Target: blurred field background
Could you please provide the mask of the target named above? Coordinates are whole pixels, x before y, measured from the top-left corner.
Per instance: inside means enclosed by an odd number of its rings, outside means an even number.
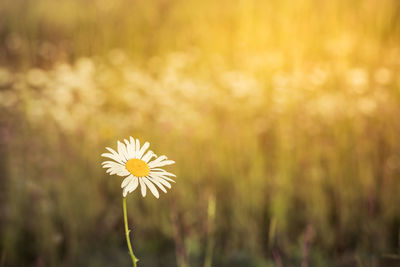
[[[120,177],[106,175],[100,165],[105,146],[116,147],[116,141],[131,136],[150,141],[152,150],[177,161],[168,170],[177,174],[177,182],[168,194],[162,194],[159,200],[150,196],[143,199],[136,191],[128,197],[128,212],[135,254],[140,258],[139,266],[230,266],[379,266],[388,258],[395,258],[400,252],[400,4],[397,0],[329,1],[251,0],[245,1],[173,0],[85,0],[0,0],[0,266],[131,266],[124,237]]]

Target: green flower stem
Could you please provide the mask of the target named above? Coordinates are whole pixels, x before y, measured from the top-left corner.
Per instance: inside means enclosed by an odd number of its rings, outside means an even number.
[[[129,249],[130,255],[132,259],[133,265],[135,267],[137,267],[137,262],[138,260],[134,254],[132,248],[129,235],[130,231],[128,228],[127,212],[126,207],[126,197],[123,197],[123,208],[124,218],[125,232],[127,243]]]

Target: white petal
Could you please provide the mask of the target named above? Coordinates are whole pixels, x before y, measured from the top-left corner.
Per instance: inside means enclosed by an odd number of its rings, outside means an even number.
[[[116,173],[115,170],[114,170],[110,168],[111,169],[109,169],[105,172],[111,174],[109,175],[114,175]]]
[[[152,157],[156,157],[156,154],[152,151],[148,151],[142,158],[143,161],[147,163]]]
[[[113,174],[117,173],[120,169],[119,167],[111,166],[107,166],[109,165],[105,166],[102,168],[107,168],[107,171],[105,172],[113,172]]]
[[[120,157],[110,153],[105,153],[101,154],[102,157],[106,157],[114,160],[121,164],[123,164],[127,161],[125,161]]]
[[[124,165],[114,161],[105,161],[100,164],[104,167],[103,168],[107,165],[114,166],[124,166]]]
[[[152,167],[160,167],[173,164],[176,162],[172,160],[166,160],[164,161],[163,161],[159,163],[153,164]]]
[[[157,176],[151,175],[148,176],[150,177],[156,181],[157,181],[169,188],[171,188],[171,184],[162,178]]]
[[[121,167],[110,164],[106,164],[102,167],[104,168],[116,170],[119,170],[120,168]]]
[[[142,196],[145,197],[146,195],[146,186],[142,180],[142,178],[139,178],[139,181],[141,189]]]
[[[126,177],[123,181],[121,185],[121,188],[124,188],[125,187],[132,181],[133,177],[131,174],[130,176]]]
[[[115,166],[117,167],[124,166],[124,165],[114,161],[104,161],[104,163],[103,161],[101,165],[103,166],[103,167],[108,165],[111,166]]]
[[[124,165],[118,162],[109,160],[105,160],[107,161],[103,161],[101,164],[101,166],[109,165],[116,166],[124,166]]]
[[[146,150],[148,149],[150,145],[149,142],[145,142],[145,143],[140,149],[137,155],[136,155],[138,159],[141,159]]]
[[[148,179],[159,187],[163,192],[167,193],[167,191],[163,185],[157,180],[152,178],[149,176],[145,178],[147,178]]]
[[[124,177],[131,174],[130,173],[130,172],[125,169],[118,171],[117,174],[119,176],[123,176]]]
[[[130,174],[126,169],[125,166],[116,162],[108,161],[106,161],[102,163],[103,167],[102,165],[103,168],[108,168],[107,173],[114,174],[116,174],[120,176],[126,176]]]
[[[159,178],[158,181],[164,185],[170,188],[171,188],[171,184],[169,182],[162,178]],[[167,186],[168,185],[170,186]]]
[[[121,158],[125,159],[126,160],[128,159],[128,155],[127,153],[126,146],[122,143],[119,141],[117,141],[118,147],[118,152]]]
[[[119,153],[118,153],[112,149],[108,147],[106,147],[107,150],[117,158],[121,160],[118,162],[122,163],[125,162],[124,158],[119,155]]]
[[[148,164],[150,168],[154,166],[153,165],[158,163],[162,161],[163,160],[167,159],[168,158],[164,155],[162,155],[160,156],[154,160],[150,162],[148,163],[150,164]]]
[[[135,178],[130,182],[126,188],[129,193],[133,192],[138,186],[139,184],[139,179],[137,177],[133,177]]]
[[[105,172],[110,173],[110,175],[116,174],[120,176],[127,176],[131,174],[123,167],[109,167],[109,169]]]
[[[156,198],[159,198],[159,194],[157,189],[152,182],[151,182],[146,178],[142,178],[144,182],[148,187],[153,194]]]
[[[137,151],[136,147],[135,140],[131,135],[130,137],[130,144],[132,148],[133,152],[133,158],[136,158]]]
[[[168,181],[173,182],[175,183],[176,182],[172,179],[166,176],[162,175],[157,175],[156,177],[160,178],[158,179],[163,179]]]
[[[159,168],[152,168],[151,171],[152,173],[164,175],[176,177],[177,176],[164,170]]]
[[[116,151],[109,147],[106,147],[107,150],[113,154],[117,156],[119,156],[119,155]]]
[[[133,147],[127,139],[124,140],[124,141],[126,145],[128,157],[128,159],[134,158],[134,144]]]
[[[140,143],[139,139],[136,139],[135,144],[135,158],[138,158],[139,153],[140,149]]]

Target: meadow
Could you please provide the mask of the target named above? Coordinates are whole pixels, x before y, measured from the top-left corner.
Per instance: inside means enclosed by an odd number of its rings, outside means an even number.
[[[140,267],[171,266],[237,267],[300,266],[396,266],[400,261],[400,7],[398,0],[356,0],[352,1],[288,0],[183,1],[99,0],[1,0],[0,5],[0,267],[29,266],[75,266],[80,267],[131,266],[124,235],[120,177],[107,175],[100,165],[106,146],[115,148],[118,141],[131,136],[151,143],[151,149],[172,159],[177,163],[165,169],[178,175],[171,191],[157,199],[150,195],[144,198],[136,191],[128,195],[128,212],[134,249]]]

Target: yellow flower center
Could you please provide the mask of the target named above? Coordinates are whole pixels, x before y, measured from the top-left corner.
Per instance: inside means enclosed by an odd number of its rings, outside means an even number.
[[[142,160],[141,159],[137,159],[133,158],[135,159],[129,159],[126,163],[125,168],[132,174],[137,177],[141,177],[146,176],[149,174],[150,170],[149,166]]]

